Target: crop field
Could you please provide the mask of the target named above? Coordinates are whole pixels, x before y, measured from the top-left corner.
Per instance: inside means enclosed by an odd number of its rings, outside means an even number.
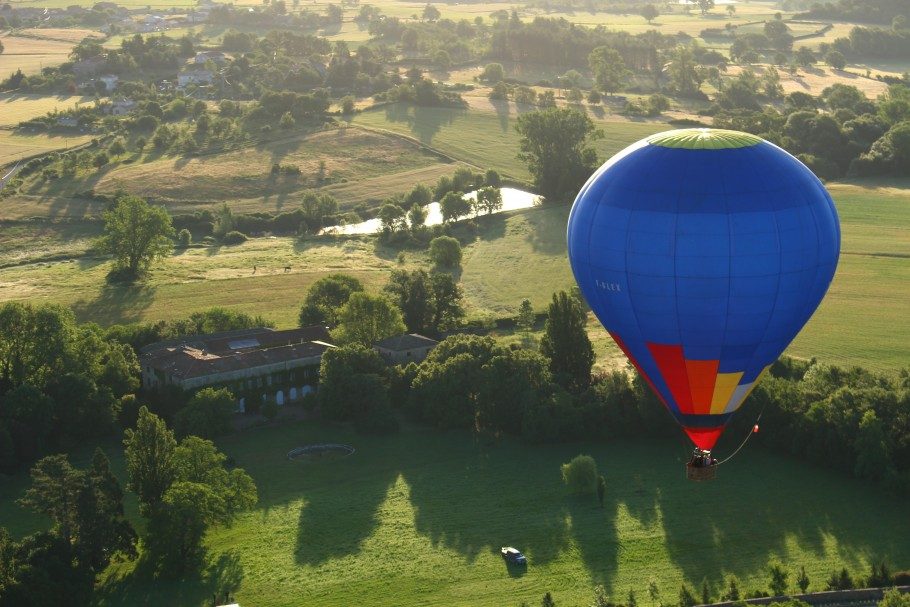
[[[0,78],[5,78],[19,69],[28,74],[39,72],[44,67],[56,66],[67,60],[69,54],[75,43],[44,39],[7,35],[0,37],[5,49],[0,55]]]
[[[517,158],[519,136],[515,129],[518,113],[515,104],[503,102],[496,106],[499,111],[472,111],[450,108],[408,106],[395,104],[357,114],[352,120],[353,124],[388,130],[409,136],[444,153],[480,167],[497,169],[505,175],[521,180],[530,178],[524,163]],[[605,137],[595,142],[594,146],[604,160],[627,145],[652,133],[669,128],[666,124],[646,122],[610,122],[595,118],[595,123],[603,130]]]
[[[77,44],[86,38],[105,38],[104,34],[96,30],[75,28],[27,28],[17,30],[16,34],[20,36],[26,37],[60,41]]]
[[[93,97],[70,96],[52,96],[9,94],[2,94],[0,98],[0,127],[7,127],[14,126],[23,121],[42,116],[55,111],[63,111],[84,104],[91,104],[95,101]]]
[[[362,437],[342,426],[305,422],[256,429],[221,439],[218,445],[256,480],[261,501],[257,509],[240,517],[232,527],[215,529],[208,535],[209,563],[199,575],[172,582],[153,579],[143,567],[130,563],[113,565],[102,578],[95,604],[103,607],[168,604],[203,607],[215,592],[230,591],[240,603],[271,607],[306,605],[442,605],[484,607],[538,603],[548,590],[560,605],[588,605],[594,584],[603,584],[618,602],[632,590],[646,603],[649,581],[655,580],[663,597],[675,598],[683,581],[698,591],[704,579],[718,596],[726,576],[737,575],[742,592],[768,588],[768,564],[780,561],[793,579],[801,565],[807,570],[811,590],[820,590],[833,570],[846,566],[855,574],[867,574],[871,560],[886,559],[898,568],[910,561],[909,526],[904,502],[846,477],[766,452],[756,442],[720,470],[717,482],[697,485],[684,481],[682,468],[686,452],[681,441],[668,439],[532,446],[508,438],[487,446],[465,432],[438,433],[409,427],[392,437]],[[580,452],[594,456],[608,483],[603,510],[592,499],[566,495],[558,467]],[[39,528],[41,521],[11,503],[27,484],[23,474],[11,480],[0,495],[0,514],[16,535]],[[343,442],[357,448],[351,457],[319,462],[288,461],[285,455],[291,448],[317,442]],[[528,570],[507,568],[497,552],[502,545],[514,545],[528,554]],[[114,444],[108,448],[115,472],[123,476],[123,456]],[[135,505],[131,499],[126,510],[135,520]]]
[[[82,144],[90,140],[92,136],[86,135],[69,136],[65,135],[31,134],[23,134],[0,129],[0,167],[25,157]]]
[[[858,73],[852,65],[846,70],[835,70],[829,67],[818,65],[806,70],[801,68],[796,75],[789,74],[786,70],[778,69],[781,86],[786,94],[798,91],[816,96],[820,95],[824,89],[835,84],[841,84],[855,87],[871,99],[875,99],[887,90],[888,85],[883,82]],[[738,66],[731,66],[726,73],[731,76],[735,76],[742,72],[742,68]],[[754,66],[754,70],[758,75],[764,72],[766,66]]]
[[[218,205],[227,200],[237,210],[262,211],[287,211],[299,205],[299,193],[307,189],[323,187],[339,196],[346,209],[362,202],[378,203],[386,197],[408,191],[418,182],[434,183],[441,174],[451,174],[458,165],[443,160],[404,138],[353,128],[343,128],[287,138],[230,151],[195,157],[146,155],[139,159],[127,155],[128,163],[112,163],[100,171],[90,170],[73,178],[47,182],[37,177],[26,186],[25,195],[45,202],[48,208],[59,203],[59,198],[90,189],[104,194],[124,190],[167,205],[174,213]],[[300,175],[272,174],[271,169],[275,163],[300,169]],[[325,182],[319,182],[320,163],[324,163]],[[77,205],[74,210],[93,211],[90,207],[81,210]]]

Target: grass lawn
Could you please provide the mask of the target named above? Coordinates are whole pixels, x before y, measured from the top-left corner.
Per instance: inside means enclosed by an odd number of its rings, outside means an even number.
[[[0,55],[0,78],[5,78],[19,69],[28,74],[37,73],[44,67],[56,66],[67,60],[69,54],[75,43],[10,35],[1,35],[0,39],[4,46],[4,51]],[[65,6],[66,2],[60,5]]]
[[[524,163],[517,158],[519,137],[515,129],[518,113],[513,104],[502,102],[497,112],[394,104],[359,114],[353,118],[353,124],[384,129],[410,136],[449,155],[484,168],[493,168],[513,178],[527,181],[530,177]],[[604,131],[605,137],[595,142],[595,146],[603,160],[631,143],[655,132],[670,128],[665,124],[646,122],[612,122],[595,118],[595,124]]]
[[[624,600],[630,588],[645,602],[649,580],[655,579],[665,600],[674,600],[682,581],[698,590],[704,578],[717,596],[725,576],[737,575],[742,590],[767,589],[769,562],[781,561],[793,580],[800,566],[805,566],[813,590],[821,590],[832,570],[845,566],[855,574],[867,574],[869,561],[885,558],[894,568],[906,568],[910,558],[905,500],[888,497],[852,479],[769,453],[754,444],[722,469],[715,483],[695,484],[683,480],[684,447],[674,439],[535,446],[508,439],[496,445],[480,445],[470,433],[407,428],[399,435],[380,438],[359,436],[345,427],[309,422],[250,430],[219,441],[220,447],[253,476],[260,491],[260,506],[228,528],[215,529],[208,537],[210,562],[201,573],[176,582],[156,581],[130,563],[112,566],[100,582],[97,606],[178,604],[203,607],[214,592],[230,591],[240,603],[268,607],[308,605],[444,605],[472,607],[535,604],[549,590],[560,605],[588,605],[593,584],[604,584],[616,600]],[[567,496],[559,475],[559,465],[580,452],[594,456],[609,485],[603,510],[592,499]],[[345,459],[309,463],[288,461],[285,455],[290,448],[316,442],[342,442],[354,445],[357,453]],[[42,523],[10,502],[26,486],[23,476],[14,478],[0,503],[0,513],[17,535],[34,529]],[[514,545],[527,553],[530,563],[526,571],[507,568],[497,552],[501,545]],[[122,455],[110,449],[115,470],[122,474]],[[134,502],[128,502],[128,513],[135,517]]]
[[[0,127],[14,126],[23,121],[42,116],[55,111],[64,111],[83,104],[93,104],[95,98],[91,97],[61,95],[57,96],[52,96],[13,94],[2,94],[0,98]]]

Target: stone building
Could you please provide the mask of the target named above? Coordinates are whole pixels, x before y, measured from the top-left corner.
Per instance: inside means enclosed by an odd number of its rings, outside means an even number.
[[[387,363],[394,364],[407,364],[411,362],[420,363],[439,342],[430,338],[417,334],[404,334],[387,338],[377,343],[374,348]]]
[[[328,343],[329,335],[325,327],[317,326],[278,331],[266,328],[258,328],[204,335],[189,336],[148,345],[140,350],[143,389],[152,391],[167,386],[176,386],[185,391],[193,391],[206,387],[227,387],[238,399],[238,412],[245,412],[249,406],[272,400],[279,405],[298,400],[313,390],[317,384],[322,353],[335,346]]]

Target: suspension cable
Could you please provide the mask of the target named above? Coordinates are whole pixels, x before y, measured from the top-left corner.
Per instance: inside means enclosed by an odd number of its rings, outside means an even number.
[[[727,462],[735,456],[746,444],[752,436],[752,435],[757,433],[758,425],[764,411],[764,408],[759,414],[754,424],[750,429],[749,433],[746,437],[734,452],[724,459],[716,464],[714,465],[718,466]]]

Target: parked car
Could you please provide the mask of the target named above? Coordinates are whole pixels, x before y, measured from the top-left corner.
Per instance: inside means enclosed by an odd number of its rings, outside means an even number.
[[[501,554],[504,560],[508,563],[518,565],[527,565],[527,559],[519,550],[513,547],[501,547]]]

